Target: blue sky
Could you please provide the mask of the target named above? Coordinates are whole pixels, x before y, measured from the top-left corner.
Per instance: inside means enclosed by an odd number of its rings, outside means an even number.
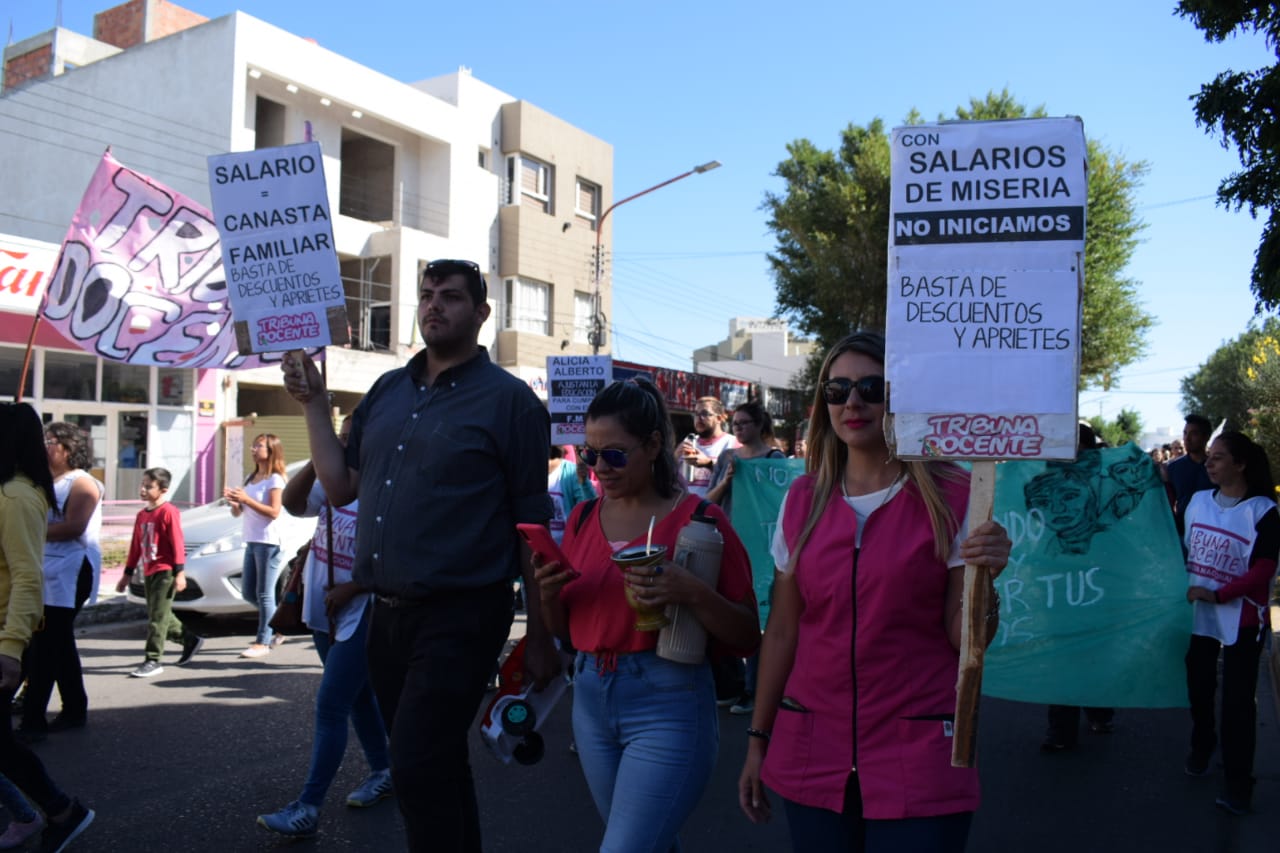
[[[1118,390],[1081,394],[1080,414],[1113,417],[1123,406],[1139,410],[1147,427],[1181,427],[1179,383],[1218,346],[1241,333],[1254,315],[1248,280],[1261,223],[1215,205],[1215,187],[1239,160],[1195,125],[1189,97],[1221,70],[1254,68],[1277,61],[1260,38],[1250,37],[1210,46],[1188,21],[1175,17],[1171,0],[1091,0],[1054,4],[982,0],[873,5],[849,2],[653,2],[621,4],[561,0],[545,3],[339,2],[190,0],[178,4],[212,18],[240,9],[394,77],[411,82],[469,66],[477,78],[547,110],[614,145],[615,199],[627,196],[713,158],[724,168],[678,182],[613,212],[614,350],[619,358],[688,369],[691,349],[725,338],[730,316],[772,314],[774,289],[764,255],[774,247],[760,206],[765,192],[781,189],[772,173],[797,137],[834,148],[844,125],[881,118],[892,128],[914,107],[929,119],[1005,86],[1023,103],[1082,117],[1087,134],[1131,160],[1147,160],[1151,169],[1136,199],[1147,230],[1128,271],[1158,325],[1148,336],[1150,356],[1120,374]],[[54,25],[56,0],[0,0],[0,24],[22,39]],[[114,5],[111,0],[63,0],[62,26],[91,34],[93,13]]]

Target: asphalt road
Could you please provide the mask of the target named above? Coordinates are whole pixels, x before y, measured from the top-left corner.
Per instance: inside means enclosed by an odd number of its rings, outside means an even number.
[[[247,636],[214,636],[191,664],[143,681],[125,677],[142,659],[142,623],[98,624],[81,630],[79,640],[91,705],[87,728],[53,735],[36,749],[57,781],[98,811],[98,817],[74,851],[264,851],[284,847],[319,851],[404,849],[401,821],[391,800],[364,811],[344,807],[345,794],[362,780],[366,769],[353,736],[314,842],[285,842],[255,826],[254,817],[296,798],[307,769],[318,660],[309,641],[293,639],[260,661],[238,659]],[[1084,735],[1078,751],[1044,756],[1038,749],[1044,721],[1043,707],[993,700],[983,702],[979,746],[985,800],[973,823],[969,851],[1057,853],[1154,851],[1248,853],[1280,850],[1280,732],[1263,675],[1255,815],[1232,819],[1213,806],[1219,778],[1187,778],[1181,768],[1188,726],[1185,711],[1121,711],[1111,736]],[[574,755],[569,750],[567,703],[548,722],[546,759],[534,767],[504,766],[474,736],[472,754],[480,794],[486,851],[591,851],[602,833]],[[780,814],[764,828],[749,824],[736,807],[735,782],[745,748],[746,718],[720,713],[722,747],[714,781],[682,834],[685,851],[786,851],[786,827]]]

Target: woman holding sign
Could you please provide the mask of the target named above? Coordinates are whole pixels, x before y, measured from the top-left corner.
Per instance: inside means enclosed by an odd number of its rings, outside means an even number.
[[[1193,630],[1185,661],[1192,721],[1191,750],[1184,767],[1189,776],[1206,776],[1216,743],[1214,707],[1219,650],[1223,656],[1221,745],[1226,787],[1216,804],[1233,815],[1249,812],[1254,782],[1252,773],[1256,736],[1256,687],[1269,582],[1276,569],[1280,542],[1280,523],[1270,465],[1264,449],[1239,432],[1225,432],[1211,444],[1205,468],[1216,488],[1195,493],[1187,507],[1185,535],[1189,581],[1187,600],[1193,604]]]
[[[794,850],[963,851],[980,794],[976,770],[951,767],[951,735],[956,702],[964,563],[986,566],[993,578],[1005,567],[1012,546],[1003,528],[989,520],[967,537],[961,533],[968,505],[968,475],[949,463],[904,462],[895,458],[885,440],[884,338],[874,333],[856,333],[836,344],[823,361],[808,438],[807,473],[792,484],[781,510],[772,549],[776,567],[771,612],[761,649],[758,687],[747,758],[739,782],[740,806],[754,823],[771,817],[765,782],[782,797]],[[990,637],[995,633],[999,601],[992,591],[993,608],[987,615]]]

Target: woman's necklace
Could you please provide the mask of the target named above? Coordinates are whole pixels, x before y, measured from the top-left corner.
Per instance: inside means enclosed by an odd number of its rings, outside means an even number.
[[[905,468],[901,468],[891,483],[884,490],[884,496],[881,501],[872,512],[877,511],[884,506],[895,493],[895,488],[900,481],[905,477],[906,472]],[[845,477],[841,476],[841,487],[843,495],[846,499],[850,498],[847,489]]]
[[[1219,490],[1214,493],[1214,501],[1223,509],[1231,508],[1237,506],[1243,499],[1242,497],[1228,496],[1224,494]]]

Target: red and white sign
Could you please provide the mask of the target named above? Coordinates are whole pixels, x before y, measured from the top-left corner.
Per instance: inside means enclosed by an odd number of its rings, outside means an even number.
[[[44,290],[56,263],[59,246],[6,235],[0,235],[0,311],[33,316],[37,313]]]

